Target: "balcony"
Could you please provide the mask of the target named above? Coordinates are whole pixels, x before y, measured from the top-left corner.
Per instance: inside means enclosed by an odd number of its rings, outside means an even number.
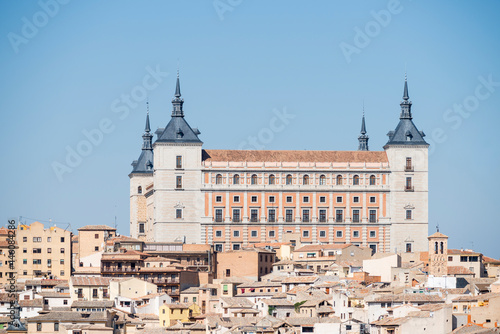
[[[414,167],[413,166],[405,165],[404,170],[406,172],[412,172],[414,171]]]
[[[414,187],[412,186],[405,186],[405,192],[414,192]]]

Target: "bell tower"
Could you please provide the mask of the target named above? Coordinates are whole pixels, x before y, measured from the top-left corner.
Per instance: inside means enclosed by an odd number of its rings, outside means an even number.
[[[447,276],[447,247],[448,237],[438,231],[432,235],[428,237],[429,243],[429,275],[438,276]]]

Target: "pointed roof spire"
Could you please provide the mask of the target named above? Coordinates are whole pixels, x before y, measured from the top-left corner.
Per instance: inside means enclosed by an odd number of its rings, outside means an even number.
[[[362,120],[361,133],[362,135],[366,134],[365,117],[364,104],[364,100],[363,103],[363,113]]]
[[[403,100],[407,101],[408,100],[409,100],[408,90],[407,79],[407,75],[405,71],[405,80],[404,89]]]
[[[179,71],[177,74],[176,86],[174,98],[172,101],[173,106],[172,117],[184,117],[183,106],[184,101],[181,97],[180,86]]]
[[[180,86],[179,74],[179,70],[177,70],[177,79],[176,84],[175,97],[177,98],[181,97]]]
[[[361,129],[360,133],[361,133],[359,137],[358,138],[359,143],[358,148],[359,151],[368,151],[369,149],[368,144],[369,136],[367,135],[366,134],[365,115],[364,110],[364,100],[363,103],[363,112]]]
[[[151,129],[150,129],[149,112],[149,103],[148,101],[146,102],[147,106],[147,115],[146,120],[145,131],[146,133],[150,133]]]

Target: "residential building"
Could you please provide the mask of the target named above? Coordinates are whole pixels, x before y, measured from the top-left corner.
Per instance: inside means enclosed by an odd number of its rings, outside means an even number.
[[[95,300],[103,301],[110,300],[110,278],[104,277],[93,277],[75,276],[70,279],[69,283],[71,299],[73,301],[79,300],[80,301],[97,301]]]
[[[255,280],[260,280],[260,277],[271,272],[273,267],[273,263],[276,262],[276,255],[274,251],[265,249],[253,248],[247,248],[249,249],[234,250],[222,252],[216,254],[217,278],[240,277]]]
[[[51,312],[43,314],[27,319],[28,325],[28,333],[52,334],[57,333],[74,333],[83,332],[91,334],[97,333],[102,334],[113,334],[115,312],[105,311],[107,312],[83,312],[61,311],[51,311]]]
[[[9,255],[9,241],[8,243],[9,235],[9,231],[6,227],[1,227],[0,230],[0,285],[4,285],[8,283],[8,279],[13,275],[10,268],[9,263],[10,262]],[[18,256],[19,253],[18,247],[17,243],[13,245],[15,251]]]
[[[201,313],[198,304],[192,304],[176,303],[174,304],[164,304],[160,306],[159,312],[159,316],[160,326],[167,327],[173,325],[178,321],[185,322],[191,321],[195,317]]]
[[[312,244],[310,245],[305,245],[293,251],[292,256],[294,261],[306,268],[310,268],[317,273],[328,270],[329,267],[336,262],[341,261],[349,261],[362,260],[371,258],[372,250],[369,248],[364,248],[350,244]]]
[[[253,243],[268,242],[317,243],[351,243],[370,248],[375,252],[394,252],[398,249],[427,250],[428,208],[428,144],[424,139],[425,134],[414,125],[406,79],[400,108],[399,123],[394,131],[388,133],[389,138],[382,151],[369,151],[365,121],[363,116],[358,151],[299,151],[210,150],[203,148],[199,130],[190,126],[185,119],[179,79],[177,78],[171,118],[167,126],[156,131],[157,137],[154,143],[148,113],[140,157],[132,163],[130,177],[130,237],[152,242],[185,241],[189,243],[213,244],[216,252],[241,249]]]
[[[72,269],[72,263],[71,258],[72,254],[71,245],[72,234],[70,231],[54,226],[47,228],[40,222],[35,222],[29,225],[19,224],[17,234],[19,252],[16,256],[18,272],[18,279],[24,280],[29,279],[45,277],[52,277],[62,279],[69,279]]]

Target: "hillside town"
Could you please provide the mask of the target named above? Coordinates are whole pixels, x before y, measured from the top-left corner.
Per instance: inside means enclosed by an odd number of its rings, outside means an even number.
[[[305,244],[298,242],[270,242],[256,243],[242,249],[217,252],[212,245],[177,242],[149,242],[117,234],[116,229],[105,225],[89,225],[79,228],[76,235],[59,227],[34,222],[29,225],[19,223],[17,250],[18,282],[16,286],[20,321],[25,327],[24,333],[110,334],[141,333],[189,333],[234,334],[364,333],[379,334],[402,333],[496,333],[500,324],[500,261],[469,249],[448,249],[448,237],[439,231],[428,237],[429,251],[414,252],[376,253],[371,248],[348,244]],[[18,333],[23,331],[9,331],[10,316],[8,293],[0,293],[1,333]],[[0,228],[2,254],[8,253],[6,228]],[[1,265],[0,281],[6,290],[9,269]]]

